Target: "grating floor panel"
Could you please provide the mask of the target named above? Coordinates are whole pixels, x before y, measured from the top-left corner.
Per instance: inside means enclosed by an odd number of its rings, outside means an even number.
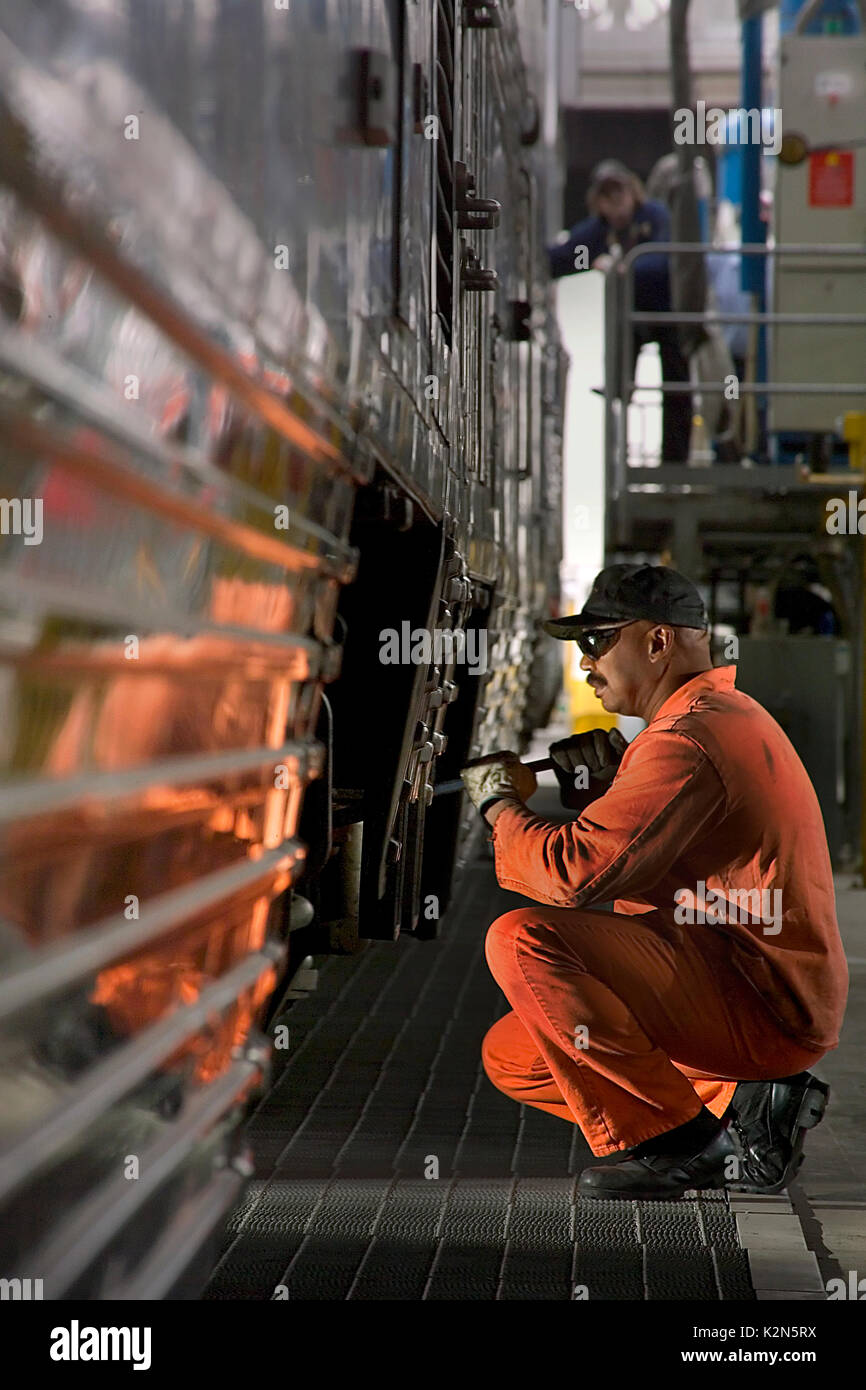
[[[754,1299],[747,1263],[725,1195],[697,1194],[678,1203],[585,1202],[576,1199],[576,1177],[592,1156],[577,1127],[507,1099],[489,1083],[480,1065],[480,1044],[487,1029],[508,1007],[483,959],[486,925],[521,900],[497,887],[487,859],[468,868],[440,941],[376,943],[359,958],[327,960],[315,995],[296,1004],[288,1017],[290,1045],[276,1069],[273,1087],[250,1121],[247,1134],[257,1171],[226,1233],[224,1248],[205,1295],[209,1299],[423,1300]]]

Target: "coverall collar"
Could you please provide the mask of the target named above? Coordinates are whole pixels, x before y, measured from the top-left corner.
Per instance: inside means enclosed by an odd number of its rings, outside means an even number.
[[[712,668],[700,673],[674,691],[659,709],[650,724],[674,714],[684,712],[698,695],[707,690],[730,690],[734,688],[737,668],[735,664]]]

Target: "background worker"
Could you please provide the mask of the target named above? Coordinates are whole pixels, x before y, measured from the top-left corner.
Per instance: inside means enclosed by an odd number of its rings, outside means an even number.
[[[546,822],[526,808],[536,780],[512,752],[493,753],[461,773],[473,802],[492,827],[498,882],[545,906],[517,908],[494,921],[487,935],[487,962],[513,1009],[486,1034],[482,1054],[488,1077],[506,1094],[578,1124],[595,1155],[623,1154],[622,1162],[583,1170],[578,1191],[597,1198],[672,1198],[688,1189],[731,1185],[759,1191],[779,1190],[799,1164],[803,1132],[821,1118],[828,1089],[805,1070],[836,1046],[847,993],[847,969],[836,920],[831,868],[819,805],[805,769],[780,727],[758,703],[735,689],[735,667],[712,668],[704,603],[690,581],[670,568],[616,564],[598,574],[582,613],[544,624],[551,636],[578,641],[589,683],[606,712],[641,717],[647,725],[630,744],[600,730],[552,745],[561,783],[584,798],[580,815],[563,825]],[[711,890],[739,908],[685,925],[676,909],[688,889],[698,906]],[[782,895],[778,927],[743,907],[742,891]],[[591,908],[614,899],[613,913]]]
[[[592,173],[587,202],[591,215],[573,227],[566,241],[548,248],[552,276],[556,278],[593,268],[611,272],[618,260],[639,243],[671,241],[669,212],[663,204],[647,198],[639,178],[615,159],[600,163]],[[641,346],[653,342],[658,343],[664,383],[688,383],[689,368],[680,346],[676,325],[663,322],[635,325],[632,336],[632,380]],[[633,266],[635,311],[671,312],[668,256],[663,251],[638,257]],[[662,408],[662,462],[677,463],[688,461],[692,416],[692,400],[689,392],[665,393]]]
[[[788,633],[833,636],[839,633],[839,618],[833,603],[831,592],[822,584],[820,568],[813,557],[808,554],[797,555],[781,576],[774,595],[774,616],[777,622],[784,623]]]

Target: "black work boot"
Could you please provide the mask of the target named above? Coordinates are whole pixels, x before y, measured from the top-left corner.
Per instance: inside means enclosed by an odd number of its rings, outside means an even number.
[[[730,1171],[730,1162],[738,1153],[724,1122],[718,1122],[718,1129],[713,1137],[700,1139],[676,1150],[676,1138],[672,1140],[671,1151],[644,1152],[648,1146],[638,1146],[625,1161],[606,1167],[592,1167],[584,1169],[578,1181],[578,1196],[593,1199],[641,1199],[672,1200],[680,1198],[686,1190],[724,1187]]]
[[[806,1131],[819,1123],[828,1104],[829,1086],[808,1072],[773,1081],[739,1082],[728,1111],[731,1131],[740,1152],[740,1177],[726,1184],[733,1191],[770,1194],[782,1191],[796,1174],[803,1161],[802,1149]]]

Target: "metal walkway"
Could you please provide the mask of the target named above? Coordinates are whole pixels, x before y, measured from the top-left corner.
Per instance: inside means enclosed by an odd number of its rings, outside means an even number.
[[[576,1177],[592,1156],[578,1128],[504,1096],[489,1083],[479,1063],[483,1033],[508,1008],[482,956],[488,922],[521,900],[495,886],[490,862],[480,861],[468,868],[440,941],[375,944],[360,958],[327,960],[316,992],[289,1012],[290,1044],[271,1090],[250,1121],[247,1136],[255,1157],[255,1175],[230,1225],[222,1255],[204,1297],[211,1299],[402,1299],[407,1300],[754,1299],[748,1264],[726,1196],[708,1193],[675,1203],[577,1201]]]

